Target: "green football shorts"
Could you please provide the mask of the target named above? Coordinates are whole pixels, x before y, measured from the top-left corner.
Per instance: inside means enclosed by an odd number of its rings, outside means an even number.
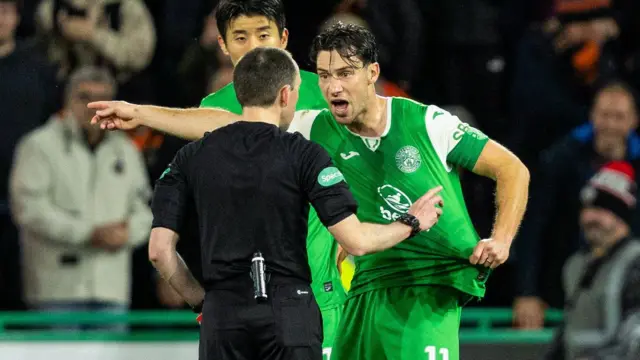
[[[324,335],[322,347],[323,347],[323,360],[331,360],[334,343],[336,339],[337,333],[342,315],[343,310],[343,306],[339,305],[325,309],[321,309],[322,316],[323,320],[323,335]]]
[[[459,360],[459,334],[462,293],[453,288],[441,286],[414,286],[412,287],[396,287],[371,291],[351,297],[347,300],[339,329],[339,335],[334,341],[332,360]]]

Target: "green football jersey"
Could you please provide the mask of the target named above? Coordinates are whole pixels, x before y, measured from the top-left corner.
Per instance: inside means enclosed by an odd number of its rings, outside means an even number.
[[[358,216],[361,221],[380,223],[390,223],[409,210],[414,201],[431,189],[439,185],[444,186],[441,193],[444,203],[444,211],[436,226],[385,251],[355,258],[356,269],[349,294],[354,295],[380,288],[429,284],[451,286],[476,297],[484,296],[487,273],[482,267],[473,266],[467,261],[479,239],[465,205],[457,165],[469,170],[473,168],[488,139],[485,135],[463,123],[456,117],[435,106],[428,106],[403,98],[388,98],[387,126],[381,138],[370,138],[357,135],[335,121],[329,111],[324,111],[300,128],[301,133],[327,150],[344,176],[359,205]]]
[[[322,224],[312,206],[309,213],[307,244],[307,249],[312,279],[312,288],[318,304],[321,309],[325,309],[343,304],[346,298],[346,294],[336,265],[338,244],[329,232]],[[318,76],[313,73],[301,71],[301,86],[299,92],[299,98],[293,123],[289,130],[294,133],[297,129],[293,124],[305,124],[314,119],[323,109],[327,109],[327,104],[318,87]],[[224,109],[237,114],[241,114],[242,110],[238,102],[233,84],[230,83],[218,91],[205,97],[201,103],[200,107],[211,107]]]

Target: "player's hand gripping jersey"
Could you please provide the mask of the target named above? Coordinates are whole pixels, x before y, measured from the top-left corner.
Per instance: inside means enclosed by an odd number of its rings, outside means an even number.
[[[375,289],[426,284],[451,286],[473,296],[484,297],[487,274],[484,268],[471,266],[468,259],[479,240],[466,208],[456,167],[473,168],[488,139],[485,135],[463,123],[456,117],[435,106],[428,106],[403,98],[389,98],[387,128],[381,138],[369,138],[356,135],[334,120],[329,111],[324,111],[314,119],[302,119],[291,126],[327,150],[344,176],[359,204],[358,217],[365,221],[380,223],[392,222],[409,209],[413,202],[429,189],[439,185],[443,186],[444,213],[435,227],[386,251],[356,258],[357,271],[351,285],[350,296]]]

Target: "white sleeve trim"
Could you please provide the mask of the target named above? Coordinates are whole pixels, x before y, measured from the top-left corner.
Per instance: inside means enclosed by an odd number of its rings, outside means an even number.
[[[310,139],[311,131],[314,122],[317,117],[323,110],[300,110],[295,112],[294,118],[287,131],[290,133],[298,132],[302,134],[305,139]]]
[[[461,141],[461,136],[454,136],[454,134],[462,123],[459,118],[436,106],[429,105],[425,117],[425,122],[427,135],[436,152],[440,161],[447,172],[451,171],[452,167],[447,161],[447,156],[457,145]]]

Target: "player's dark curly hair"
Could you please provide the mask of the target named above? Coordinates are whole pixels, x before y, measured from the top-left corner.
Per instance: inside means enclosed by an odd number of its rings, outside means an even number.
[[[286,20],[284,7],[281,0],[221,0],[215,9],[215,14],[218,30],[222,38],[226,40],[226,35],[229,25],[232,20],[241,16],[264,16],[269,20],[275,22],[280,35],[282,35],[286,25]]]
[[[250,51],[241,58],[234,70],[233,83],[238,101],[242,107],[268,107],[273,105],[277,98],[280,90],[284,86],[289,85],[293,89],[295,80],[299,71],[297,65],[288,52],[277,48],[267,47],[259,47]]]
[[[355,66],[355,60],[360,60],[365,66],[378,61],[379,51],[374,35],[367,29],[361,26],[338,22],[317,35],[313,41],[310,52],[310,56],[312,63],[316,63],[318,54],[322,51],[337,51],[346,63]]]

